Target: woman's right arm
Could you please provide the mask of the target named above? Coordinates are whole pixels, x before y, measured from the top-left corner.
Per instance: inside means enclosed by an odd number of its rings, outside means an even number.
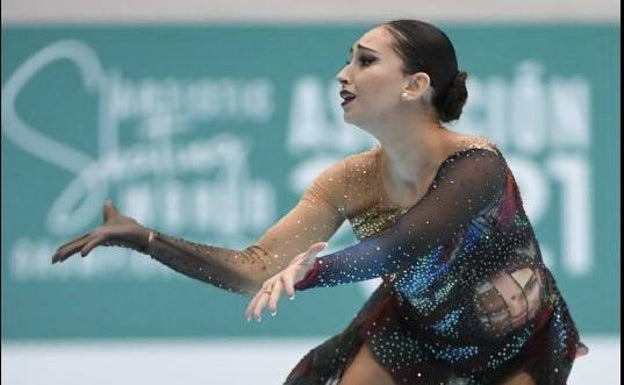
[[[52,263],[61,262],[79,252],[85,257],[95,246],[118,246],[133,249],[149,255],[170,268],[187,276],[223,289],[243,294],[251,294],[256,292],[264,281],[286,267],[292,258],[305,251],[314,243],[327,241],[336,231],[344,220],[343,214],[345,201],[344,194],[345,161],[341,161],[328,168],[318,176],[295,207],[268,230],[257,243],[243,250],[235,250],[196,243],[167,235],[144,227],[133,219],[119,213],[109,200],[104,206],[104,224],[94,230],[59,247],[52,259]]]

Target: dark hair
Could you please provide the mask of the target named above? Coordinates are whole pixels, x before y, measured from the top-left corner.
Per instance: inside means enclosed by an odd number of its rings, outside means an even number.
[[[433,104],[438,114],[439,121],[448,122],[458,119],[468,96],[466,85],[467,72],[459,71],[454,47],[446,34],[436,27],[423,21],[413,20],[395,20],[383,24],[395,39],[395,50],[403,60],[405,73],[411,74],[419,72],[424,72],[428,74],[431,80],[431,85],[434,90]]]

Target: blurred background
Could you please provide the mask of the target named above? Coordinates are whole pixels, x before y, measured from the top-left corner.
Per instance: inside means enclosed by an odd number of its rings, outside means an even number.
[[[399,18],[425,19],[441,27],[455,44],[461,68],[469,73],[469,98],[461,120],[450,128],[492,138],[504,152],[516,176],[546,260],[562,290],[590,353],[575,363],[569,384],[620,384],[620,6],[618,0],[438,1],[433,2],[375,1],[194,1],[158,2],[142,0],[76,1],[2,0],[2,384],[279,384],[306,351],[344,328],[378,282],[300,293],[295,301],[283,303],[277,316],[250,323],[242,316],[248,300],[186,278],[137,253],[109,248],[52,267],[49,259],[59,245],[101,223],[101,203],[109,197],[125,213],[158,230],[194,241],[236,248],[247,246],[294,204],[308,183],[323,167],[341,157],[370,148],[374,141],[356,128],[343,123],[334,76],[348,58],[349,46],[373,24]],[[343,247],[356,241],[346,226],[330,243],[332,249]]]

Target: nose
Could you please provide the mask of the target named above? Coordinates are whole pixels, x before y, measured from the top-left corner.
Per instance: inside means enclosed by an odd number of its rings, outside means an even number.
[[[347,75],[347,69],[348,65],[346,65],[337,73],[336,78],[339,83],[343,86],[344,86],[350,83],[349,82]]]

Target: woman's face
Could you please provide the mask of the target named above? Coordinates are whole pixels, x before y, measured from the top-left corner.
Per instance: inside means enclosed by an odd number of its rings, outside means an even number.
[[[403,71],[403,62],[401,58],[394,50],[393,45],[394,41],[392,36],[385,27],[376,27],[363,35],[351,48],[351,58],[347,64],[336,76],[343,86],[341,94],[345,121],[359,126],[363,128],[378,125],[397,112],[401,104],[401,93],[408,84],[409,78]]]

